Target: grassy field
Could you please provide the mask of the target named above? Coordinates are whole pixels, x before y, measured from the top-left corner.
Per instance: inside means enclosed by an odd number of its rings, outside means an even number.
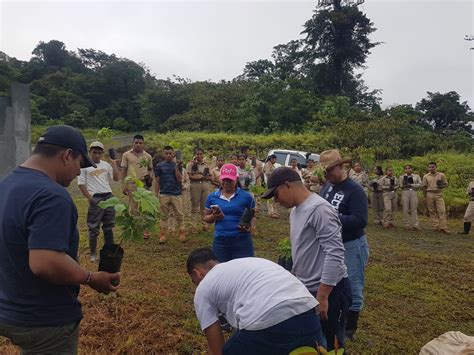
[[[362,315],[357,340],[347,346],[353,354],[416,354],[425,343],[449,330],[458,330],[470,335],[474,335],[474,260],[473,256],[474,236],[444,235],[429,231],[429,220],[425,217],[420,217],[424,232],[407,232],[400,228],[386,231],[372,224],[368,225],[367,232],[370,245],[370,260],[367,270],[366,293],[366,304]],[[144,243],[126,244],[120,291],[115,294],[106,296],[98,294],[86,287],[82,287],[80,297],[83,306],[84,318],[81,324],[80,354],[180,354],[203,353],[206,348],[205,339],[199,328],[193,309],[193,298],[194,288],[185,270],[185,261],[190,251],[198,247],[210,245],[212,238],[210,232],[192,236],[187,244],[178,243],[177,236],[164,245],[159,245],[156,235]],[[282,218],[278,220],[266,218],[264,205],[258,217],[258,234],[254,237],[256,256],[275,260],[278,255],[277,245],[279,240],[289,234],[288,211],[282,211]],[[88,261],[87,228],[85,224],[86,202],[79,195],[74,181],[71,190],[79,210],[79,225],[81,236],[81,264],[92,270],[98,266]],[[17,349],[2,337],[0,344],[0,354],[17,353]],[[462,226],[462,220],[449,220],[450,229],[457,232]],[[401,216],[397,215],[397,224],[401,225]]]

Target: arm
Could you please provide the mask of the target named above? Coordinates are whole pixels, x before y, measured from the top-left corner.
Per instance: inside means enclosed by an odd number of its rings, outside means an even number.
[[[29,254],[29,266],[34,275],[54,284],[63,285],[70,285],[87,284],[96,291],[107,294],[110,292],[114,292],[119,288],[112,285],[112,281],[119,281],[120,277],[119,273],[112,274],[105,272],[93,272],[88,283],[89,272],[80,266],[77,262],[64,252],[52,250],[36,249],[30,249]]]
[[[414,181],[412,185],[411,183],[411,187],[415,189],[419,189],[422,185],[421,178],[420,179],[419,175],[413,175],[414,177]]]
[[[331,292],[333,288],[333,286],[321,283],[318,289],[316,296],[317,301],[319,302],[320,308],[320,316],[322,320],[327,320],[328,318],[327,314],[329,305],[328,303],[328,299]]]
[[[223,219],[224,217],[223,213],[218,213],[214,210],[209,208],[207,208],[204,210],[204,214],[203,221],[205,221],[207,223],[212,224],[219,220]]]
[[[159,196],[160,190],[160,176],[158,175],[156,176],[155,177],[155,195],[158,196]]]
[[[349,203],[349,209],[350,215],[345,215],[339,214],[339,218],[342,224],[343,228],[347,230],[364,228],[368,222],[368,203],[367,199],[363,190],[357,190],[350,196]]]
[[[175,171],[175,176],[179,186],[183,185],[182,184],[183,176],[181,170],[182,172],[182,165],[177,163]]]
[[[222,350],[224,346],[224,337],[218,320],[210,326],[204,330],[205,335],[207,340],[209,352],[210,355],[222,355]]]
[[[92,202],[92,197],[89,193],[85,185],[78,185],[79,188],[81,192],[86,198],[89,202]]]
[[[119,181],[121,178],[121,171],[118,165],[118,160],[111,160],[111,164],[113,171],[113,180],[115,181]]]

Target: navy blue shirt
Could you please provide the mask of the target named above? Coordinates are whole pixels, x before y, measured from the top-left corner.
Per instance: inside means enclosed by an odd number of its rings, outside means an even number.
[[[338,184],[333,185],[328,182],[324,185],[320,192],[320,196],[328,201],[337,211],[342,225],[342,238],[344,242],[355,240],[365,235],[364,227],[368,224],[368,202],[367,197],[362,187],[351,179],[347,179]]]
[[[215,230],[214,237],[240,237],[245,236],[249,237],[250,233],[241,232],[239,228],[239,222],[246,208],[251,209],[255,208],[256,202],[250,193],[239,188],[237,188],[233,197],[228,201],[221,197],[221,191],[217,190],[211,193],[207,198],[205,206],[207,209],[211,209],[211,205],[218,205],[224,214],[224,219],[215,222]]]
[[[79,291],[79,285],[55,285],[34,275],[29,267],[29,250],[40,249],[63,251],[77,261],[79,235],[76,227],[77,221],[77,210],[67,190],[40,171],[18,167],[0,182],[0,322],[13,325],[28,327],[59,326],[78,322],[82,317],[81,306],[77,298]]]
[[[178,181],[176,177],[176,163],[172,161],[171,162],[163,161],[155,166],[154,171],[155,176],[160,178],[160,194],[169,195],[181,195],[181,186]]]

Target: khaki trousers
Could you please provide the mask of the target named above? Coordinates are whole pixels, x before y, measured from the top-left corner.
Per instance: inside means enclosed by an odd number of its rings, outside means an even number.
[[[381,223],[383,219],[384,204],[383,199],[383,193],[381,192],[372,192],[371,195],[371,204],[374,214],[374,223],[377,224]]]
[[[171,212],[180,230],[185,230],[182,204],[182,196],[166,195],[160,195],[160,205],[161,211],[160,220],[160,224],[162,232],[166,233],[168,229],[169,225],[168,223],[171,216]]]
[[[191,223],[190,219],[191,213],[191,209],[190,194],[189,189],[182,191],[182,207],[185,229],[187,229],[191,227]],[[168,228],[172,233],[177,227],[177,222],[174,216],[174,214],[172,210],[170,212],[170,216],[168,219]]]
[[[446,212],[445,207],[445,203],[441,192],[427,192],[426,198],[427,206],[431,220],[433,228],[438,229],[447,229]]]
[[[210,184],[207,182],[191,182],[190,186],[191,208],[191,217],[193,225],[196,227],[200,225],[204,226],[207,224],[203,220],[205,207],[205,203],[209,193]]]
[[[464,222],[474,222],[474,201],[471,201],[468,206],[465,213],[464,218]]]
[[[390,191],[388,192],[383,192],[383,201],[384,209],[383,214],[383,218],[382,222],[384,224],[382,225],[393,224],[394,218],[393,216],[397,209],[397,205],[398,197],[395,191]]]
[[[403,220],[404,226],[411,227],[418,227],[417,211],[418,203],[418,199],[416,191],[407,189],[402,191],[401,198],[402,205],[403,211]]]

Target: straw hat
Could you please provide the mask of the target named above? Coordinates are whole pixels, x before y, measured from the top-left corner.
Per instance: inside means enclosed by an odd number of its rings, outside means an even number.
[[[351,157],[348,157],[342,158],[338,150],[336,149],[332,149],[324,151],[320,154],[320,159],[319,163],[326,171],[330,169],[335,166],[346,163],[350,162],[352,160]]]

